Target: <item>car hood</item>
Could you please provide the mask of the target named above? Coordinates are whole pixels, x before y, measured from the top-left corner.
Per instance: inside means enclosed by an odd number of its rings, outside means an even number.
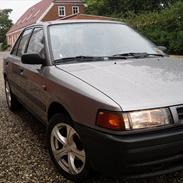
[[[122,110],[126,111],[160,107],[177,105],[179,104],[183,104],[183,62],[174,59],[169,57],[163,58],[134,59],[130,60],[122,60],[99,62],[79,63],[73,64],[59,65],[58,67],[63,70],[73,75],[96,88],[111,98],[117,103],[121,106]]]

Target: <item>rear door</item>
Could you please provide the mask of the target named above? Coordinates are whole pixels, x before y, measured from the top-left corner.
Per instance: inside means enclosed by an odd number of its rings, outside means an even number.
[[[21,56],[25,53],[26,49],[28,43],[33,30],[34,29],[30,28],[23,31],[23,32],[18,39],[15,44],[10,54],[10,56],[5,59],[5,64],[8,80],[9,81],[12,92],[24,103],[27,103],[27,98],[24,92],[24,89],[26,84],[25,77],[23,74],[23,65],[21,62]]]

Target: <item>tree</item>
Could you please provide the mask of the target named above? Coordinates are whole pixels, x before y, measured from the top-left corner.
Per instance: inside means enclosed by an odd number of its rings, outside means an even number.
[[[168,52],[174,54],[183,54],[183,6],[183,2],[182,1],[178,1],[172,5],[168,8],[166,8],[161,11],[149,12],[134,16],[135,17],[129,17],[126,19],[124,19],[124,21],[145,35],[154,42],[158,45],[163,45],[167,47],[168,48]]]
[[[88,6],[88,13],[92,14],[108,16],[119,17],[127,17],[129,13],[130,12],[131,12],[135,14],[139,14],[145,12],[150,11],[150,12],[158,10],[158,11],[166,8],[176,1],[177,0],[150,0],[152,1],[146,0],[86,0],[86,2]]]
[[[6,34],[12,25],[12,20],[10,20],[9,15],[12,11],[12,9],[3,9],[5,10],[0,10],[0,43],[3,43],[4,47],[7,43],[6,40]]]
[[[88,13],[93,14],[113,17],[118,18],[124,22],[126,22],[133,27],[150,39],[158,45],[163,45],[167,47],[169,53],[178,54],[183,54],[183,1],[181,0],[123,0],[85,0],[88,6],[88,10],[87,8]]]

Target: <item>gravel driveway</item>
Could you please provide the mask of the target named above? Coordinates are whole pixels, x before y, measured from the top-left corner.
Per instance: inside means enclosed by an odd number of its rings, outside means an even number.
[[[45,142],[45,127],[40,123],[31,115],[24,109],[21,110],[15,114],[11,112],[7,109],[4,93],[4,87],[2,75],[2,58],[5,53],[0,53],[0,183],[65,183],[71,183],[71,181],[66,180],[59,174],[50,161]],[[86,183],[128,183],[175,183],[179,183],[183,182],[183,172],[178,173],[165,176],[157,177],[148,179],[128,181],[125,181],[99,177],[92,180],[87,181]]]

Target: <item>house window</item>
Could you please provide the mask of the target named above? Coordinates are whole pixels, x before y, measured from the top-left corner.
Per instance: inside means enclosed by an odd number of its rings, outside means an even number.
[[[73,6],[72,9],[72,14],[76,14],[79,13],[79,6]]]
[[[65,6],[59,6],[58,9],[58,15],[61,16],[65,16]]]

